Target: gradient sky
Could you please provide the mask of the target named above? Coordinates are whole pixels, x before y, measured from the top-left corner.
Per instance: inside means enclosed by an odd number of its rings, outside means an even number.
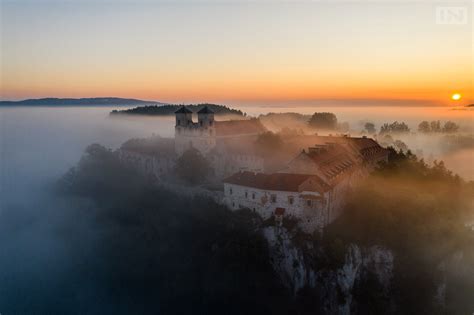
[[[101,1],[0,1],[1,5],[1,98],[5,100],[44,97],[91,97],[108,96],[129,97],[170,102],[198,102],[202,101],[250,104],[301,104],[329,100],[343,100],[346,104],[387,102],[413,104],[420,102],[449,105],[451,93],[462,92],[465,102],[472,102],[474,72],[472,2],[458,2],[469,9],[469,23],[465,25],[441,25],[436,23],[436,7],[444,3],[427,1],[303,1],[215,1],[211,2],[195,1],[160,2],[156,1],[121,2]],[[452,1],[443,4],[454,6]]]

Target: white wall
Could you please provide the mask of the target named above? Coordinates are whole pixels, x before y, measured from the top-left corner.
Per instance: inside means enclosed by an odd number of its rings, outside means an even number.
[[[299,219],[299,226],[306,232],[311,233],[324,227],[324,222],[327,221],[326,216],[327,203],[323,200],[328,197],[325,195],[322,196],[314,192],[298,192],[276,191],[264,190],[232,184],[224,183],[224,203],[232,210],[237,210],[243,208],[247,208],[256,212],[264,219],[268,219],[273,215],[276,208],[285,208],[285,212],[284,217],[293,217]],[[306,199],[301,197],[306,194],[318,195],[322,200],[313,200],[311,206],[306,205]],[[275,202],[272,202],[271,197],[273,195],[277,196]],[[289,203],[289,196],[293,197],[293,204]],[[255,193],[255,198],[252,197]],[[230,191],[232,188],[232,194]]]

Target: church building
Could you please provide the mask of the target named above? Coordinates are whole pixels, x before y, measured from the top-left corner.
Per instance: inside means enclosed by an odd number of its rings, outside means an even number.
[[[240,172],[224,179],[224,203],[231,209],[235,210],[243,208],[252,209],[264,219],[273,217],[280,222],[285,217],[298,219],[298,225],[305,232],[321,231],[329,224],[339,217],[344,209],[348,193],[380,163],[388,160],[388,150],[381,147],[376,141],[366,138],[336,137],[323,137],[324,143],[317,144],[303,151],[288,163],[286,167],[279,172],[271,174],[267,174],[248,172]]]
[[[184,106],[183,106],[175,112],[176,121],[175,128],[175,150],[178,156],[182,155],[185,151],[192,147],[200,151],[203,155],[207,155],[214,148],[227,140],[238,139],[244,141],[255,138],[261,133],[267,131],[258,119],[229,120],[225,121],[215,121],[214,113],[207,105],[197,112],[198,121],[193,123],[193,112]]]

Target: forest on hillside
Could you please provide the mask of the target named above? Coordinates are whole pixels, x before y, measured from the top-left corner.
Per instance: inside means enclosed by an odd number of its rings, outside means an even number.
[[[161,116],[165,116],[174,115],[175,111],[179,109],[183,105],[173,105],[170,104],[166,105],[159,105],[141,106],[129,109],[119,110],[114,110],[109,114],[114,115],[138,115]],[[217,115],[229,115],[246,116],[246,114],[239,110],[233,109],[225,105],[211,104],[190,104],[185,106],[194,113],[196,113],[205,106],[209,108]]]
[[[328,283],[324,282],[292,292],[273,267],[268,245],[262,231],[273,224],[271,220],[263,221],[249,210],[233,212],[204,197],[188,198],[171,193],[153,185],[150,180],[120,162],[113,151],[97,144],[89,146],[78,164],[62,177],[58,186],[58,196],[66,202],[82,206],[65,211],[48,213],[48,225],[59,224],[55,229],[73,251],[73,263],[67,263],[67,273],[58,275],[50,271],[48,283],[29,286],[30,293],[20,296],[12,290],[0,295],[0,303],[3,311],[35,308],[39,312],[64,313],[73,308],[85,313],[112,313],[221,314],[223,309],[228,314],[311,314],[326,313],[325,296]],[[370,314],[391,313],[395,314],[444,313],[463,314],[474,306],[468,293],[473,291],[473,234],[464,224],[471,214],[469,206],[474,191],[472,182],[468,183],[455,176],[440,163],[429,166],[415,156],[392,150],[390,161],[375,173],[351,195],[346,212],[328,228],[324,236],[303,234],[290,220],[283,224],[296,248],[304,253],[304,261],[293,261],[295,267],[302,263],[323,275],[338,272],[347,261],[348,247],[354,244],[361,247],[377,244],[393,251],[395,262],[393,277],[387,291],[382,289],[371,273],[358,280],[351,292],[352,314]],[[440,308],[435,299],[440,282],[445,284],[445,308]],[[7,216],[1,224],[7,224],[13,216]],[[347,296],[341,296],[339,303],[345,303]],[[22,222],[17,220],[12,223],[17,226]]]

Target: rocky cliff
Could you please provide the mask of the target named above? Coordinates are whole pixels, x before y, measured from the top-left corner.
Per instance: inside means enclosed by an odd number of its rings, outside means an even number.
[[[293,239],[294,235],[282,227],[268,227],[264,229],[264,234],[269,244],[270,254],[273,267],[283,282],[295,295],[303,289],[309,289],[315,291],[320,301],[320,306],[325,313],[336,314],[350,314],[359,307],[354,297],[361,284],[367,283],[368,279],[372,276],[377,283],[377,287],[381,289],[381,294],[389,292],[394,268],[394,255],[389,249],[379,246],[363,247],[353,244],[347,245],[342,266],[332,268],[318,263],[320,257],[325,255],[324,250],[308,243],[296,245]],[[312,254],[308,255],[309,246]]]

